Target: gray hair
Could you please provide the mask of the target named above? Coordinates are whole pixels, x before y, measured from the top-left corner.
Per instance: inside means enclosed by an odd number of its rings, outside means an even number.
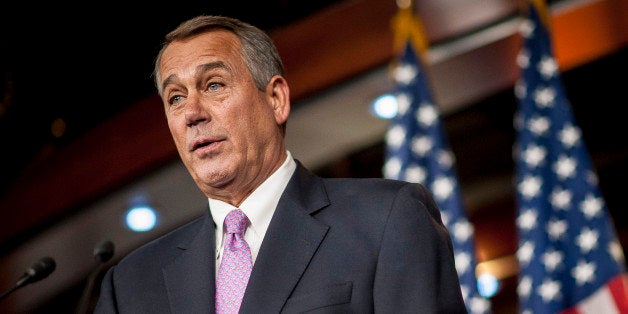
[[[164,51],[172,42],[185,39],[198,34],[214,29],[223,29],[231,32],[239,38],[241,45],[241,52],[244,62],[251,74],[258,90],[265,90],[267,84],[274,75],[284,75],[284,70],[282,62],[278,52],[271,38],[263,31],[256,27],[237,19],[223,16],[206,15],[202,15],[190,19],[182,23],[175,29],[166,35],[156,58],[153,75],[159,95],[164,95],[160,81],[161,77],[159,66]]]

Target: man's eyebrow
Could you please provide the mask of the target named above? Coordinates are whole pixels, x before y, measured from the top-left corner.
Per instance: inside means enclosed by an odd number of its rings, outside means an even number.
[[[206,71],[218,68],[221,69],[229,71],[230,67],[225,64],[224,62],[220,61],[217,61],[213,62],[200,65],[197,68],[197,73],[203,73]]]
[[[229,71],[230,67],[225,64],[224,62],[220,61],[215,61],[197,66],[197,73],[203,73],[210,70],[215,69],[223,69]],[[177,74],[173,74],[164,79],[164,80],[162,84],[162,90],[165,90],[166,86],[172,83],[176,80]]]

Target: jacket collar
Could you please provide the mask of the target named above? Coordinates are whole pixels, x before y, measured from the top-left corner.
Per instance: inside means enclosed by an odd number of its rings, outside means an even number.
[[[214,305],[215,283],[215,226],[208,209],[202,219],[201,227],[192,232],[188,232],[189,236],[182,239],[176,248],[183,251],[172,263],[163,268],[163,274],[172,313],[215,313]]]
[[[246,290],[241,308],[241,313],[279,313],[289,297],[326,234],[329,228],[311,217],[311,214],[328,205],[329,201],[321,179],[315,176],[297,162],[297,168],[281,198],[263,241]]]

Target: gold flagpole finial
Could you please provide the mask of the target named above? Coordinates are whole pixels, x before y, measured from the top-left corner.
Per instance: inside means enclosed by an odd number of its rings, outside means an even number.
[[[405,9],[410,8],[412,4],[412,0],[396,0],[397,7],[400,9]]]
[[[547,30],[551,30],[551,16],[548,8],[545,1],[543,0],[529,0],[536,9],[542,22]]]
[[[415,16],[415,14],[412,3],[412,0],[396,0],[398,11],[392,19],[392,26],[394,33],[394,50],[398,53],[403,50],[405,45],[408,40],[412,43],[419,54],[424,53],[428,48],[428,43],[423,26],[419,18]]]

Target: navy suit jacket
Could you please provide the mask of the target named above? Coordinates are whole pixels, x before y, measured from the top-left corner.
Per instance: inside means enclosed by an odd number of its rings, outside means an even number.
[[[428,191],[421,185],[382,179],[334,179],[317,177],[297,162],[298,166],[279,202],[264,239],[252,271],[239,313],[466,313],[455,268],[451,240],[441,220],[439,211]],[[215,275],[215,225],[209,210],[204,216],[135,250],[109,269],[104,276],[95,313],[214,313]]]

